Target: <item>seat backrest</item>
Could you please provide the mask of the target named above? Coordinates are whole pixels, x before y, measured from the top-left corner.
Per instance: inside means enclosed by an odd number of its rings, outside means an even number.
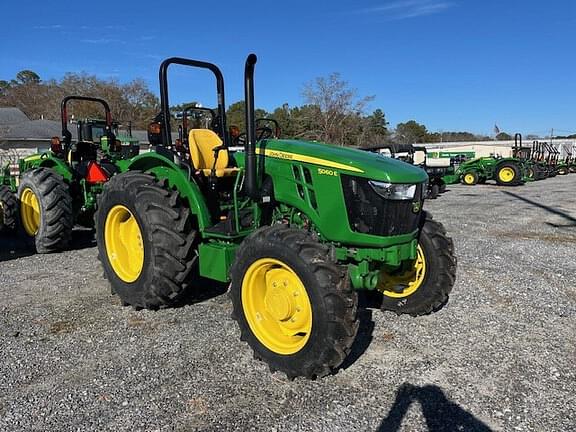
[[[191,129],[189,133],[189,143],[190,153],[195,169],[212,169],[214,164],[214,153],[213,149],[218,146],[222,145],[222,141],[215,132],[209,129]],[[219,152],[215,169],[221,169],[228,167],[229,158],[227,149],[224,149]]]

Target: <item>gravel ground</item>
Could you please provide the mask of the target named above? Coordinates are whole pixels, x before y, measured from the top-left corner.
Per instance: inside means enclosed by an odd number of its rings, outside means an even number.
[[[77,250],[48,256],[27,256],[14,248],[14,239],[0,238],[0,431],[295,431],[299,430],[338,431],[567,431],[576,430],[576,254],[576,175],[511,188],[454,186],[441,198],[426,204],[437,220],[444,223],[454,240],[459,263],[457,282],[448,305],[432,316],[414,318],[368,309],[362,311],[362,326],[351,356],[339,374],[316,381],[300,379],[290,382],[282,374],[271,374],[265,364],[252,359],[251,349],[240,341],[236,324],[229,318],[231,306],[221,287],[206,283],[206,299],[177,309],[154,312],[121,307],[117,298],[112,295],[96,261],[96,249],[83,232],[76,235]]]

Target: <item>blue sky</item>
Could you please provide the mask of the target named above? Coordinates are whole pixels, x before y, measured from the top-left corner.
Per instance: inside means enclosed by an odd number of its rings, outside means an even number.
[[[247,53],[255,52],[259,57],[256,73],[256,105],[269,110],[286,102],[293,105],[302,104],[301,92],[304,82],[338,71],[360,95],[375,95],[369,109],[382,108],[392,124],[413,119],[425,124],[432,131],[463,130],[491,134],[495,122],[504,131],[543,134],[553,127],[559,134],[576,132],[576,57],[573,50],[576,37],[576,2],[572,0],[442,0],[300,1],[198,2],[100,1],[87,4],[88,10],[82,11],[83,2],[56,1],[8,2],[3,7],[3,22],[0,28],[0,79],[10,79],[21,69],[33,69],[44,79],[61,77],[65,72],[84,72],[125,82],[139,77],[146,80],[154,92],[158,91],[157,72],[160,61],[168,56],[182,56],[214,62],[220,66],[225,75],[228,104],[241,99],[243,63]],[[171,75],[171,102],[198,100],[208,106],[214,104],[213,83],[209,74],[174,68]]]

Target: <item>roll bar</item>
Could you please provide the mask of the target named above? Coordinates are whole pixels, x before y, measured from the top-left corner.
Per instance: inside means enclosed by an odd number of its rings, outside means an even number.
[[[112,120],[111,111],[108,103],[104,100],[100,98],[90,97],[84,96],[72,95],[70,96],[66,96],[61,102],[61,119],[63,142],[66,150],[70,147],[72,138],[71,132],[68,129],[68,121],[67,108],[68,102],[74,100],[94,102],[101,104],[105,109],[106,135],[112,143],[115,137],[112,131]]]
[[[223,76],[220,70],[216,65],[206,62],[177,57],[173,57],[165,60],[161,63],[159,72],[160,90],[161,110],[164,126],[162,129],[162,141],[164,146],[171,147],[172,141],[170,123],[170,113],[168,89],[168,66],[175,64],[210,70],[214,75],[216,79],[216,86],[218,102],[217,110],[220,121],[220,134],[226,147],[230,146],[229,138],[226,133],[225,101],[224,82]]]

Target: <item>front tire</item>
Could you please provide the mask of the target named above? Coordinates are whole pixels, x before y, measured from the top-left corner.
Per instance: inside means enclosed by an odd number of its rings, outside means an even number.
[[[479,177],[478,173],[475,171],[471,171],[463,174],[461,180],[462,184],[470,186],[475,185],[478,183]]]
[[[171,306],[178,302],[188,287],[193,270],[196,269],[196,234],[191,213],[177,192],[170,189],[165,182],[156,181],[153,176],[139,172],[128,172],[114,176],[108,183],[101,195],[96,218],[96,233],[100,260],[113,291],[121,298],[123,304],[138,308],[157,309]]]
[[[20,204],[20,215],[22,228],[31,246],[40,254],[54,252],[66,249],[70,242],[74,223],[72,201],[68,185],[64,181],[62,177],[53,170],[48,168],[36,168],[24,173],[20,182],[18,193]]]
[[[429,199],[436,199],[438,196],[440,192],[440,189],[438,184],[434,184],[430,186]]]
[[[17,226],[18,210],[18,201],[14,193],[6,186],[0,186],[0,232],[10,232],[15,230]]]
[[[439,310],[446,302],[455,282],[457,261],[455,256],[452,239],[448,237],[442,224],[435,221],[426,213],[424,224],[421,230],[418,247],[418,256],[415,262],[409,263],[393,272],[382,271],[377,289],[383,294],[382,309],[395,312],[399,314],[408,314],[412,316],[426,315]]]
[[[282,371],[291,379],[297,376],[303,376],[312,379],[330,374],[340,366],[349,352],[358,330],[357,309],[357,295],[351,288],[347,271],[337,264],[330,247],[317,242],[307,232],[282,225],[260,228],[245,239],[238,250],[230,273],[232,281],[230,291],[233,307],[233,318],[238,322],[242,340],[247,341],[253,350],[255,357],[268,363],[271,371]]]

